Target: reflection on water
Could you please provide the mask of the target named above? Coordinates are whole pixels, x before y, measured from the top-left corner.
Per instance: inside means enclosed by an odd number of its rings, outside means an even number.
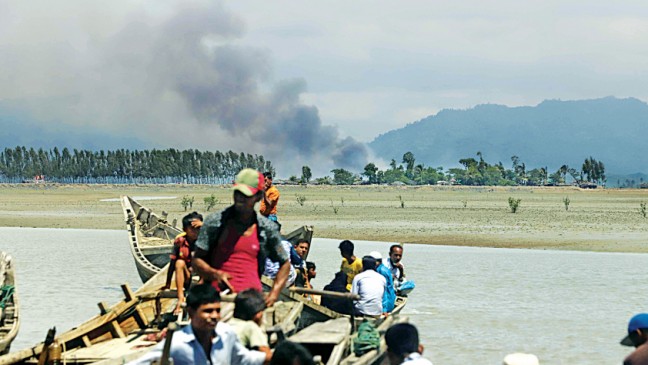
[[[408,278],[415,280],[417,285],[404,312],[419,329],[427,356],[438,364],[499,364],[507,353],[520,351],[538,354],[542,364],[618,364],[631,349],[619,345],[629,319],[634,313],[648,310],[643,293],[648,292],[648,283],[637,281],[637,268],[648,267],[648,255],[496,249],[408,245],[404,249],[404,261]],[[15,259],[18,290],[22,305],[21,329],[13,349],[20,349],[43,339],[48,327],[55,325],[62,331],[77,325],[98,313],[97,302],[104,301],[111,305],[122,298],[120,284],[127,282],[135,289],[140,283],[129,251],[126,233],[122,231],[0,228],[4,240],[1,249],[10,252]],[[317,263],[318,278],[313,282],[319,289],[331,280],[341,261],[337,248],[338,240],[316,239],[309,258]],[[356,242],[356,255],[361,256],[378,249],[386,257],[389,243]]]

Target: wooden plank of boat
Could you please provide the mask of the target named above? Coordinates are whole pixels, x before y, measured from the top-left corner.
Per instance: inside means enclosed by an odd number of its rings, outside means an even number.
[[[163,286],[166,278],[164,274],[160,273],[133,293],[128,285],[121,285],[124,293],[124,300],[108,308],[104,303],[99,303],[100,314],[90,319],[77,327],[56,336],[54,343],[65,351],[61,354],[67,363],[85,363],[74,360],[74,351],[80,348],[89,347],[112,340],[126,338],[132,333],[136,333],[151,327],[161,315],[173,312],[176,300],[171,298],[150,299],[146,300],[139,298],[137,294],[150,292]],[[0,364],[25,364],[32,363],[37,360],[43,350],[43,342],[31,347],[15,352],[0,356]]]
[[[7,354],[10,350],[11,344],[17,335],[19,330],[20,322],[20,308],[18,296],[15,290],[16,287],[15,276],[12,259],[10,255],[4,252],[0,252],[0,288],[3,290],[0,293],[0,355]]]

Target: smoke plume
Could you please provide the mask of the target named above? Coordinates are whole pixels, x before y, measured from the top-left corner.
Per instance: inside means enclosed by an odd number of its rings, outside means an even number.
[[[341,138],[336,127],[323,125],[316,107],[302,104],[299,96],[306,91],[306,82],[298,79],[273,82],[271,58],[266,51],[241,45],[239,41],[245,32],[244,22],[217,2],[176,2],[151,11],[159,2],[144,3],[137,7],[115,10],[107,14],[83,2],[54,13],[45,23],[34,24],[29,34],[29,9],[13,9],[0,18],[8,29],[14,28],[14,39],[0,36],[0,55],[4,66],[0,72],[0,100],[27,110],[36,120],[75,130],[94,128],[108,134],[136,137],[149,145],[141,147],[170,147],[241,151],[262,154],[273,161],[282,175],[297,174],[305,163],[321,174],[337,166],[358,171],[366,164],[367,152],[365,146],[352,138]],[[65,22],[77,25],[58,29]]]

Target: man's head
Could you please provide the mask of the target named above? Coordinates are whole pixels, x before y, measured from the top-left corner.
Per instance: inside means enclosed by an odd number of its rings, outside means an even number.
[[[354,255],[354,245],[351,241],[347,240],[343,240],[339,245],[339,249],[342,257],[348,260]]]
[[[390,247],[389,256],[392,263],[396,264],[400,262],[402,258],[403,250],[402,246],[399,244],[395,244]]]
[[[271,360],[270,365],[283,365],[287,364],[294,365],[314,365],[315,363],[309,351],[303,345],[289,341],[284,341],[279,344],[276,347]]]
[[[263,172],[264,181],[264,185],[266,190],[272,186],[273,179],[272,174],[271,172],[265,172],[264,174]]]
[[[187,309],[191,320],[191,324],[195,331],[213,331],[215,328],[220,318],[220,294],[209,284],[199,284],[190,289],[187,296]]]
[[[399,323],[389,328],[385,334],[385,339],[387,346],[388,356],[391,364],[400,364],[405,357],[414,352],[423,353],[423,347],[419,342],[418,330],[412,325],[408,323]]]
[[[237,174],[233,188],[234,192],[234,204],[236,211],[240,214],[249,214],[254,212],[254,206],[256,202],[260,201],[263,193],[264,185],[264,179],[262,174],[255,170],[247,168],[242,170]]]
[[[203,222],[203,216],[195,211],[184,216],[182,220],[183,230],[186,234],[186,237],[191,240],[194,241],[198,238],[199,228],[194,227],[192,224],[195,220]]]
[[[376,261],[376,266],[379,266],[382,262],[382,255],[377,251],[374,251],[370,252],[369,256],[373,257]]]
[[[629,322],[628,327],[628,335],[620,341],[621,345],[638,347],[645,343],[648,339],[648,313],[641,313],[632,317]]]
[[[235,307],[233,316],[236,318],[247,321],[252,320],[259,322],[263,314],[264,309],[266,308],[265,299],[262,293],[255,289],[247,289],[237,294],[235,301]]]
[[[312,279],[316,278],[316,266],[314,262],[307,261],[306,263],[308,279]]]
[[[299,256],[303,259],[305,258],[308,252],[310,245],[308,241],[304,239],[300,239],[293,245],[295,250]]]
[[[369,256],[364,256],[362,259],[362,263],[363,271],[371,270],[375,270],[377,265],[377,261],[373,257]]]

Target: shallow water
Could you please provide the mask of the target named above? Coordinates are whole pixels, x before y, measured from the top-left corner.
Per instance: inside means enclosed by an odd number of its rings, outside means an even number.
[[[648,310],[644,293],[648,293],[648,284],[631,280],[638,277],[637,268],[648,267],[648,255],[500,249],[407,245],[404,254],[406,273],[417,285],[404,312],[419,329],[426,356],[436,364],[499,364],[507,353],[521,351],[537,354],[543,364],[618,364],[631,349],[617,344],[625,333],[627,321],[634,313]],[[123,231],[55,229],[0,228],[0,232],[5,239],[0,249],[8,251],[14,256],[22,313],[20,334],[11,349],[16,350],[42,340],[50,326],[56,325],[60,332],[73,327],[98,314],[97,302],[104,301],[111,305],[122,298],[120,284],[128,281],[134,289],[141,284],[128,248],[127,234]],[[340,263],[336,240],[316,239],[309,258],[317,263],[318,278],[313,282],[319,289],[332,278]],[[387,254],[389,243],[356,242],[356,255],[361,256],[373,250]]]

